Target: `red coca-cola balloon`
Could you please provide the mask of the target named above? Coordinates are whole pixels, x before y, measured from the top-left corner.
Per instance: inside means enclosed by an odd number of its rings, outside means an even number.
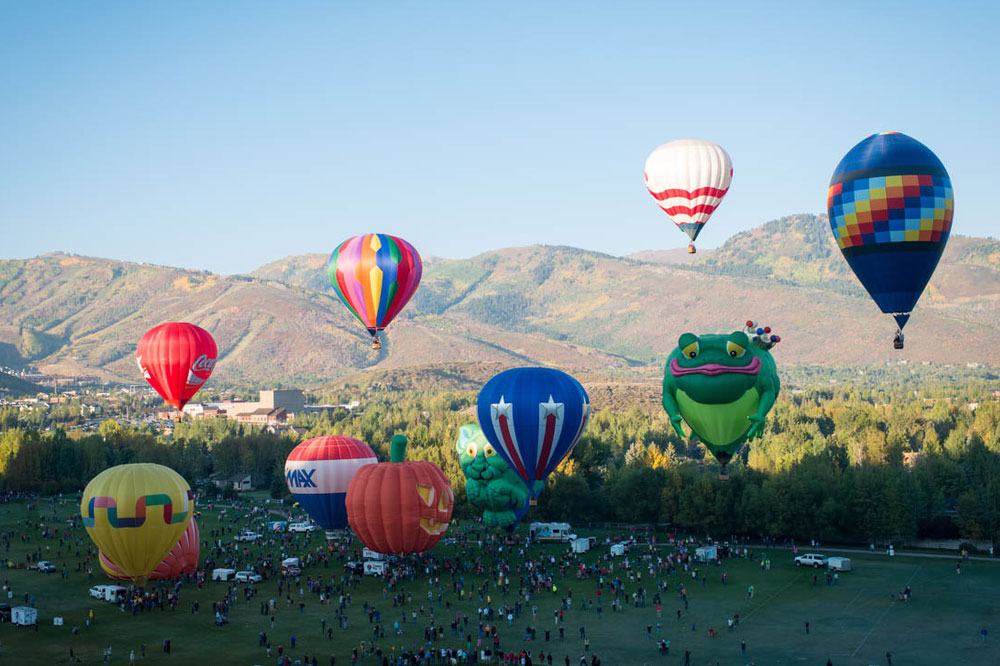
[[[176,578],[183,573],[191,573],[197,570],[200,551],[199,541],[200,535],[196,520],[192,517],[187,528],[179,541],[148,577],[152,580],[156,580]],[[99,550],[99,562],[102,569],[109,578],[116,580],[126,580],[130,577],[123,572],[114,561],[103,552]]]
[[[152,387],[170,404],[180,410],[205,383],[213,371],[217,355],[216,343],[208,332],[194,324],[170,322],[162,324],[148,331],[142,338],[137,347],[136,360],[141,372]]]

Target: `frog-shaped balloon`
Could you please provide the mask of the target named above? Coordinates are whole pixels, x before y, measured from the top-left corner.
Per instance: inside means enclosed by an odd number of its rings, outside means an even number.
[[[460,458],[460,465],[466,477],[466,495],[473,506],[483,509],[483,518],[486,525],[512,529],[527,512],[530,492],[517,474],[495,451],[484,435],[479,425],[468,424],[461,427],[455,448]]]
[[[769,350],[781,337],[771,334],[769,328],[759,328],[755,322],[748,321],[746,329],[728,334],[711,334],[698,336],[691,333],[681,334],[677,346],[668,357],[664,374],[662,403],[679,437],[686,437],[681,424],[682,418],[724,468],[745,440],[759,438],[762,434],[766,418],[780,390],[780,383],[775,364]]]

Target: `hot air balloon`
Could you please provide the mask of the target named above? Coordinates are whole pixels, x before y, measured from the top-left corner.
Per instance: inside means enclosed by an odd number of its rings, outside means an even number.
[[[724,149],[712,142],[696,139],[682,139],[669,142],[656,148],[647,159],[644,174],[647,188],[662,210],[667,213],[680,230],[687,234],[691,241],[688,247],[688,253],[695,253],[694,241],[725,196],[730,186],[733,170],[731,159]]]
[[[662,403],[678,436],[686,437],[680,421],[684,420],[722,466],[722,475],[725,479],[726,465],[746,440],[761,437],[766,417],[780,390],[780,382],[774,361],[769,350],[782,339],[767,327],[761,327],[749,320],[743,330],[727,334],[681,334],[677,346],[668,357],[664,373]]]
[[[181,410],[184,406],[205,383],[213,371],[217,356],[217,348],[214,340],[208,332],[194,324],[170,322],[152,328],[144,335],[137,346],[136,361],[142,374],[150,384],[168,403]]]
[[[375,552],[387,554],[403,554],[424,552],[436,544],[448,528],[453,510],[454,496],[447,478],[438,466],[428,461],[405,461],[406,436],[394,435],[391,441],[390,462],[361,467],[351,480],[346,499],[346,505],[351,527],[366,546]]]
[[[200,551],[199,541],[200,535],[196,520],[193,516],[179,542],[174,546],[163,560],[152,572],[149,576],[149,580],[173,579],[184,573],[191,573],[197,570]],[[102,569],[109,578],[116,580],[127,580],[128,576],[103,551],[99,551],[99,562]]]
[[[933,152],[917,140],[901,133],[888,132],[870,136],[853,147],[837,166],[830,183],[827,203],[831,229],[847,262],[882,312],[893,315],[898,326],[894,340],[896,349],[903,348],[903,330],[915,305],[934,271],[949,237],[954,211],[954,198],[949,176],[944,166]]]
[[[512,530],[525,514],[531,493],[518,475],[503,459],[487,440],[478,424],[461,425],[456,445],[461,467],[466,477],[466,495],[471,505],[482,510],[484,524]]]
[[[351,437],[341,436],[324,436],[303,441],[290,452],[285,464],[285,476],[288,487],[295,499],[317,523],[327,531],[345,529],[348,524],[345,499],[351,479],[362,466],[377,463],[376,455],[367,444]]]
[[[573,448],[585,429],[590,413],[589,397],[578,381],[566,373],[550,368],[526,367],[507,370],[493,377],[481,390],[477,403],[478,420],[486,439],[530,490],[533,502],[544,486],[544,481]]]
[[[81,502],[81,516],[88,534],[100,550],[117,565],[125,577],[142,585],[182,537],[192,517],[193,497],[187,482],[175,471],[165,466],[148,463],[136,463],[112,467],[100,473],[89,482],[84,491]]]
[[[385,234],[366,234],[351,238],[341,243],[331,255],[328,269],[329,281],[342,301],[367,329],[372,338],[372,349],[379,349],[381,345],[378,335],[404,307],[418,287],[422,272],[422,264],[418,252],[406,240]]]

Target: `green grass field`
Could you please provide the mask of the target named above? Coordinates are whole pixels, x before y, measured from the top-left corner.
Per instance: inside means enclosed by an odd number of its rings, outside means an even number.
[[[579,610],[579,601],[594,598],[597,583],[570,575],[558,582],[559,593],[536,596],[510,628],[505,621],[499,624],[503,649],[552,652],[560,665],[565,655],[577,666],[584,647],[578,628],[585,625],[590,645],[605,666],[618,664],[682,664],[685,650],[690,650],[693,665],[825,664],[828,657],[835,666],[885,664],[885,651],[891,652],[893,664],[1000,665],[1000,562],[965,562],[960,576],[955,573],[955,560],[882,555],[852,555],[855,571],[841,574],[838,586],[826,586],[822,574],[814,587],[812,570],[796,569],[790,551],[771,549],[772,570],[763,572],[757,562],[727,559],[721,567],[701,565],[708,583],[693,582],[689,574],[668,577],[671,591],[663,594],[662,628],[658,635],[656,609],[627,607],[612,613],[607,592],[600,620],[593,610]],[[0,533],[14,532],[7,558],[23,563],[26,550],[42,545],[44,557],[71,570],[68,579],[25,569],[6,569],[2,577],[9,581],[11,606],[22,605],[26,593],[35,598],[40,617],[40,629],[0,625],[0,661],[11,664],[69,663],[70,648],[88,664],[102,661],[103,648],[113,646],[111,663],[127,663],[130,649],[136,650],[137,660],[153,664],[275,664],[279,644],[288,649],[291,634],[297,637],[293,658],[317,654],[320,664],[329,664],[332,653],[339,664],[350,664],[350,650],[372,635],[362,608],[365,601],[379,608],[390,626],[400,611],[383,599],[383,582],[370,577],[352,591],[348,630],[334,629],[332,641],[321,631],[321,618],[333,624],[334,607],[317,603],[307,592],[302,614],[296,593],[291,607],[279,598],[273,630],[268,617],[259,614],[260,601],[277,596],[277,580],[271,579],[259,585],[259,595],[247,606],[239,593],[232,606],[229,625],[215,627],[211,602],[224,599],[225,583],[208,583],[203,590],[185,583],[178,609],[125,615],[116,606],[88,597],[89,586],[108,582],[98,570],[92,578],[76,571],[75,546],[58,555],[58,539],[41,539],[37,529],[27,530],[17,521],[36,520],[41,512],[51,517],[53,509],[43,501],[40,510],[28,512],[24,503],[0,505]],[[465,647],[447,628],[456,608],[471,616],[468,632],[477,638],[477,598],[457,604],[447,581],[444,599],[452,602],[452,610],[434,608],[446,638],[434,644],[438,647]],[[419,646],[429,620],[426,610],[416,624],[406,622],[403,636],[394,636],[390,628],[380,646],[389,653],[392,646]],[[573,608],[565,614],[566,641],[559,641],[552,612],[559,607],[564,590],[573,589]],[[426,602],[428,583],[419,577],[405,588],[414,595],[406,615]],[[218,514],[204,509],[200,520],[203,541],[219,526]],[[530,605],[538,605],[537,641],[522,643],[525,626],[532,623]],[[653,625],[653,635],[672,641],[668,657],[658,654],[645,626]],[[681,581],[689,588],[689,610],[677,621],[676,611],[683,606],[675,591]],[[305,575],[340,577],[341,566],[305,568]],[[62,530],[68,516],[79,510],[70,500],[56,507]],[[268,658],[258,645],[258,632],[266,631],[276,657]],[[891,600],[908,583],[914,589],[910,603]],[[546,545],[531,549],[532,557],[544,551],[562,553],[564,545]],[[583,557],[588,563],[609,554],[601,545]],[[726,619],[739,612],[740,626],[730,634]],[[97,622],[89,629],[84,626],[88,610],[95,610]],[[172,655],[161,652],[161,640],[172,638]],[[72,534],[91,544],[83,529],[77,527]],[[293,542],[303,553],[305,537],[298,534]],[[978,632],[985,626],[991,633],[985,645]],[[200,602],[201,614],[191,615],[190,603]],[[747,657],[740,657],[740,640],[747,641]],[[501,593],[492,592],[494,605],[504,601]],[[139,645],[147,644],[145,660],[139,658]],[[755,598],[747,599],[747,586],[755,586]],[[53,626],[53,617],[63,616],[64,626]],[[544,630],[552,630],[552,642],[544,642]],[[512,574],[512,605],[518,578]],[[710,639],[707,629],[714,627],[720,635]],[[728,585],[721,584],[721,572],[728,572]],[[30,543],[21,543],[21,531],[31,537]],[[313,535],[310,548],[323,541]],[[638,583],[625,583],[630,594]]]

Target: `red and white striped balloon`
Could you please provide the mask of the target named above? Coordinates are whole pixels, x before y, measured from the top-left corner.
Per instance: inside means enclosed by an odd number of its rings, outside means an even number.
[[[724,149],[712,142],[696,139],[682,139],[669,142],[656,148],[647,159],[644,173],[647,188],[662,210],[668,214],[677,226],[689,236],[692,242],[689,251],[693,251],[693,242],[729,190],[733,172],[731,159]]]

